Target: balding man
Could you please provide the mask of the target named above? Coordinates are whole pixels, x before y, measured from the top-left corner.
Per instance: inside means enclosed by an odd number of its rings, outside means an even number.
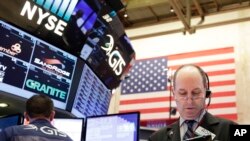
[[[208,135],[209,140],[229,141],[230,139],[229,126],[236,123],[228,120],[216,117],[212,115],[206,111],[206,98],[211,98],[211,92],[209,89],[209,79],[206,73],[198,66],[191,64],[187,65],[184,65],[178,68],[175,73],[173,79],[173,91],[174,97],[180,117],[176,122],[168,126],[161,129],[150,136],[149,141],[181,141],[186,140],[192,138],[203,137],[205,141],[205,135]]]

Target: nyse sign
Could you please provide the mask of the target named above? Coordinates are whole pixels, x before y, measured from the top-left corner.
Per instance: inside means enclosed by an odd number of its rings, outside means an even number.
[[[61,20],[57,20],[59,19],[57,17],[52,15],[48,12],[45,12],[40,8],[35,5],[31,8],[31,3],[28,1],[27,0],[20,14],[21,16],[25,16],[26,12],[29,20],[33,20],[33,18],[35,14],[36,11],[38,11],[38,15],[39,15],[37,20],[37,24],[39,25],[43,23],[43,22],[47,17],[47,22],[44,26],[49,30],[54,30],[54,33],[59,34],[57,35],[62,36],[63,33],[62,32],[67,25],[67,23]],[[59,23],[56,23],[57,22]]]
[[[123,69],[126,65],[126,63],[118,50],[116,50],[112,51],[114,46],[114,40],[112,36],[108,34],[107,36],[108,36],[110,40],[109,43],[106,43],[105,46],[101,46],[102,49],[106,51],[106,55],[109,57],[108,61],[109,65],[113,70],[117,76],[121,75],[123,71]]]

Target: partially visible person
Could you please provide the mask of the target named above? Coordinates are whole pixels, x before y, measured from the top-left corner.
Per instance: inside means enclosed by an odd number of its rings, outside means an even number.
[[[209,79],[206,73],[198,66],[191,64],[187,65],[184,65],[178,68],[175,73],[173,79],[173,91],[174,97],[180,117],[177,121],[170,125],[159,130],[154,133],[149,137],[149,141],[181,141],[195,137],[198,133],[194,132],[201,128],[203,132],[200,132],[200,135],[207,135],[205,134],[211,135],[213,140],[226,141],[230,141],[230,125],[236,124],[235,122],[228,120],[216,117],[209,113],[206,109],[206,98],[211,98],[211,92],[209,89]]]
[[[60,131],[53,126],[52,126],[51,122],[54,118],[55,114],[53,101],[48,97],[45,95],[35,95],[26,101],[26,110],[24,114],[24,115],[26,119],[29,123],[28,125],[23,125],[8,127],[1,132],[0,135],[0,141],[72,141],[72,140],[67,134]]]

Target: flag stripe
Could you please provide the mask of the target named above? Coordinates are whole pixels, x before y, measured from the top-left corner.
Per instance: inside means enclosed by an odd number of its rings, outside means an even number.
[[[162,97],[166,97],[164,96],[169,95],[169,91],[161,91],[157,93],[149,93],[151,92],[147,93],[136,94],[130,95],[122,95],[120,98],[120,100],[123,100],[121,101],[126,100],[140,99],[143,98],[141,99],[145,98],[145,99],[149,98]]]
[[[168,59],[171,61],[167,64],[170,66],[176,65],[189,64],[197,63],[205,61],[214,61],[218,60],[231,59],[233,55],[233,53],[225,53],[225,54],[209,55],[202,56],[190,58],[187,58],[175,60]]]
[[[218,97],[232,96],[235,96],[235,91],[225,91],[221,92],[217,92],[213,93],[212,91],[212,96],[213,98]]]
[[[209,105],[208,109],[222,108],[231,107],[236,107],[236,102],[228,102],[226,103],[221,103],[213,104]]]
[[[213,76],[209,75],[209,79],[211,82],[216,81],[222,81],[231,80],[235,80],[235,75],[233,74],[227,74],[223,75],[219,75]]]
[[[213,86],[217,86],[230,85],[234,85],[235,84],[235,80],[226,80],[228,81],[223,81],[211,82],[210,84],[211,88]]]
[[[234,52],[233,47],[227,47],[229,48],[224,48],[209,50],[199,51],[195,51],[191,53],[185,53],[176,55],[172,55],[168,56],[168,59],[171,60],[178,60],[188,58],[198,57],[201,56],[212,55],[219,54],[232,53]]]
[[[231,70],[227,70],[213,71],[208,72],[206,73],[210,76],[222,75],[229,74],[234,74],[235,73],[235,69],[229,69]]]
[[[222,60],[210,61],[202,62],[193,63],[201,67],[206,66],[218,65],[223,64],[229,64],[234,63],[234,59],[226,59]],[[175,70],[184,64],[180,64],[182,65],[178,65],[168,66],[173,70]]]
[[[205,66],[202,67],[206,73],[212,72],[215,71],[222,71],[226,70],[235,69],[235,64],[219,64],[219,65]]]
[[[170,101],[170,97],[156,97],[158,98],[154,98],[146,99],[144,98],[132,100],[120,101],[120,105],[132,104],[139,103],[146,103],[159,102],[166,101]]]
[[[225,81],[220,81],[214,82],[210,82],[210,87],[217,86],[221,86],[234,85],[235,84],[235,80],[229,80]],[[168,90],[170,90],[170,86],[168,86]]]
[[[211,89],[213,93],[225,91],[235,91],[235,85],[226,85],[222,86],[214,86],[209,89]]]

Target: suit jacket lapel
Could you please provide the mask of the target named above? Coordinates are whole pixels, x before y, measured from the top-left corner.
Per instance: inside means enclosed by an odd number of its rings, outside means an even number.
[[[168,129],[170,133],[171,131],[172,133],[172,135],[168,137],[171,137],[169,138],[170,140],[171,141],[180,141],[180,133],[179,120],[178,121],[171,125],[172,126],[168,127],[172,129]]]
[[[215,118],[209,113],[207,111],[203,118],[200,124],[200,126],[201,126],[206,129],[213,133],[214,133],[216,126],[215,125],[219,124],[219,123],[218,119]]]

